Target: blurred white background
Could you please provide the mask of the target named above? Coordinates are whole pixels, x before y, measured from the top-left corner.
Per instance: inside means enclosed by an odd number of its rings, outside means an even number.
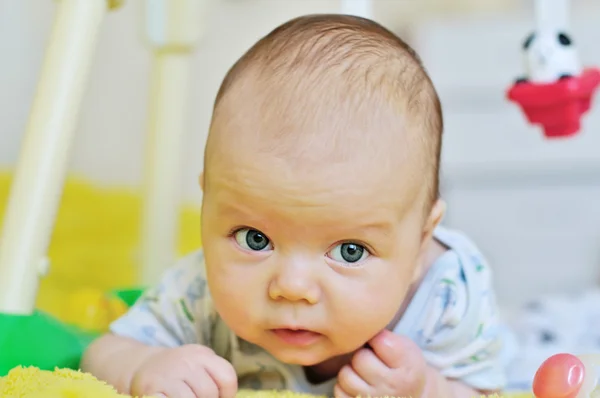
[[[506,89],[521,72],[520,44],[533,25],[530,1],[504,0],[374,0],[374,18],[403,36],[419,51],[439,90],[445,110],[446,125],[443,193],[449,204],[448,224],[462,229],[478,243],[495,267],[500,299],[509,308],[544,292],[574,292],[597,284],[600,277],[600,103],[585,119],[582,133],[575,138],[551,142],[544,139],[538,129],[527,125],[518,108],[504,99]],[[141,33],[141,0],[128,0],[122,8],[109,14],[104,22],[79,122],[71,170],[101,183],[139,186],[141,182],[150,62],[150,53]],[[203,146],[214,96],[227,69],[253,42],[285,20],[306,13],[339,12],[339,0],[218,0],[193,60],[195,78],[190,89],[190,115],[181,191],[183,200],[198,202],[201,194],[195,182],[201,169]],[[0,0],[0,167],[12,167],[16,161],[54,13],[54,0]],[[584,64],[600,66],[600,53],[597,42],[600,35],[600,4],[596,1],[572,1],[572,33]]]

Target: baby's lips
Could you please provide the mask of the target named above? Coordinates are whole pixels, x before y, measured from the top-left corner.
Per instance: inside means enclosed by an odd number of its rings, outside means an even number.
[[[583,384],[585,376],[585,367],[582,361],[577,357],[571,354],[561,353],[552,356],[542,363],[535,375],[533,382],[533,392],[536,398],[576,398],[579,391]]]

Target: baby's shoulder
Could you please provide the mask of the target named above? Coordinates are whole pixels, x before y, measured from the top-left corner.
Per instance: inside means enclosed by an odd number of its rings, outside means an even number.
[[[202,249],[197,249],[177,259],[171,267],[172,273],[178,276],[178,277],[202,275],[206,275],[205,264],[205,260],[204,253]]]
[[[434,237],[440,242],[448,248],[448,253],[439,257],[436,262],[438,266],[442,266],[442,268],[452,268],[460,274],[462,278],[468,278],[472,280],[490,279],[491,270],[486,257],[471,238],[461,231],[442,226],[438,226],[434,232]]]
[[[179,295],[183,293],[192,297],[185,297],[191,301],[195,301],[201,298],[204,298],[209,295],[206,278],[206,270],[203,250],[199,249],[183,256],[175,261],[175,263],[166,269],[157,287],[158,293],[167,293],[172,292]]]
[[[428,271],[402,318],[393,331],[397,333],[410,336],[421,348],[428,363],[441,371],[447,377],[459,379],[476,389],[489,390],[501,389],[505,382],[505,362],[513,353],[511,332],[502,324],[493,286],[490,268],[481,252],[472,240],[460,231],[439,227],[433,235],[448,248],[434,263]]]
[[[484,257],[472,241],[462,232],[439,226],[434,233],[435,238],[448,248],[434,261],[421,281],[396,330],[415,337],[423,342],[431,342],[434,337],[456,332],[462,333],[468,328],[470,333],[475,332],[479,326],[480,316],[495,313],[495,300],[490,269]]]

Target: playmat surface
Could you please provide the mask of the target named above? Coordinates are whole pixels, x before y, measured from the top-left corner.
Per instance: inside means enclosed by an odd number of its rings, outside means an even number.
[[[24,368],[19,367],[14,369],[5,378],[0,378],[0,397],[5,398],[132,398],[125,395],[119,394],[110,386],[99,381],[89,374],[66,369],[58,369],[53,372],[40,370],[32,367]],[[237,398],[317,398],[317,396],[281,391],[256,391],[242,390],[237,394]],[[529,394],[510,394],[497,398],[534,398]]]
[[[50,270],[48,275],[42,279],[37,300],[37,307],[61,320],[85,328],[97,329],[108,322],[96,311],[90,310],[91,307],[102,307],[102,295],[108,290],[137,286],[137,272],[139,268],[141,227],[142,193],[140,189],[133,187],[96,184],[89,180],[71,175],[66,179],[64,191],[58,211],[48,253],[50,260]],[[200,205],[191,203],[181,205],[179,216],[179,227],[176,251],[179,256],[200,248]],[[0,171],[0,225],[2,225],[12,179],[11,171]]]

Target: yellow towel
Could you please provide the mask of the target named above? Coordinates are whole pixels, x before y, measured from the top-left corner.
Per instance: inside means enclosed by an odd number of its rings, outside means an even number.
[[[17,367],[10,371],[6,377],[0,379],[0,397],[5,398],[131,398],[131,397],[119,394],[110,386],[98,380],[89,374],[66,369],[57,369],[53,372],[40,370],[33,367]],[[301,394],[284,391],[255,391],[243,390],[238,393],[237,398],[322,398],[311,395]],[[501,398],[533,398],[532,394],[513,394],[504,396]]]
[[[142,191],[136,187],[98,185],[90,180],[71,174],[66,180],[49,247],[50,273],[42,279],[37,298],[37,308],[63,321],[72,323],[82,328],[104,331],[115,315],[108,312],[101,296],[107,291],[138,286],[138,277],[140,252]],[[201,245],[200,226],[200,204],[188,202],[181,205],[179,212],[176,255],[183,255],[197,249]],[[2,224],[12,180],[12,172],[0,170],[0,227]]]

